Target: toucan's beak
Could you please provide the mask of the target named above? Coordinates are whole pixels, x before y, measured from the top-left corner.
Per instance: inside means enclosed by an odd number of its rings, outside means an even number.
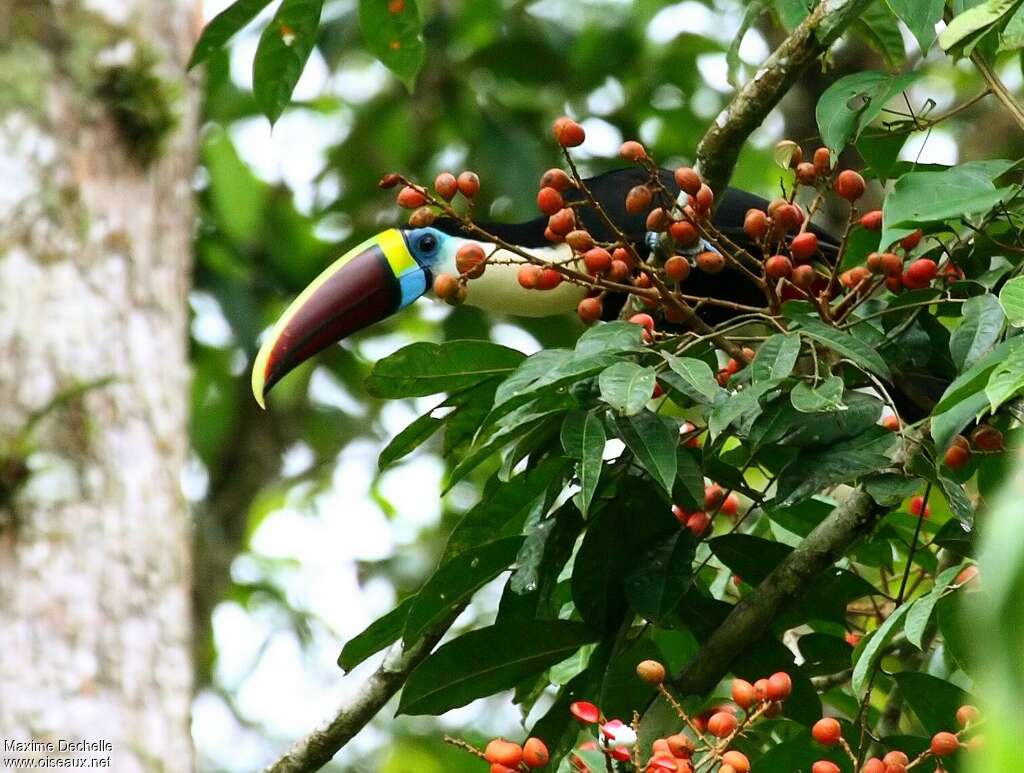
[[[320,274],[288,308],[262,346],[256,358],[252,374],[252,389],[257,402],[264,408],[266,395],[277,382],[303,362],[332,344],[391,315],[424,293],[428,285],[428,272],[415,261],[400,230],[389,229],[355,247]]]

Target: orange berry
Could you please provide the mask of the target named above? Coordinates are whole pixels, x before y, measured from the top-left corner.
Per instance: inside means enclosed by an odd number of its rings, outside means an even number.
[[[696,262],[698,268],[705,273],[712,275],[720,274],[724,269],[726,264],[725,257],[718,253],[709,251],[705,251],[697,255]]]
[[[549,216],[553,215],[565,207],[565,203],[561,194],[555,189],[551,187],[544,187],[539,190],[537,197],[537,205],[539,210],[544,214]]]
[[[811,289],[816,279],[816,273],[813,267],[809,265],[795,266],[790,281],[797,287],[806,291]]]
[[[399,206],[408,209],[415,209],[424,205],[427,200],[423,193],[416,189],[410,186],[405,186],[399,192],[397,196],[397,202]]]
[[[901,247],[908,252],[909,252],[916,248],[920,243],[923,237],[923,231],[920,229],[916,229],[913,233],[903,238],[900,242]]]
[[[458,189],[466,198],[473,199],[479,192],[481,184],[478,175],[471,171],[463,171],[457,178]]]
[[[745,680],[736,678],[732,681],[731,690],[732,700],[739,706],[744,709],[748,709],[756,703],[757,699],[754,687],[751,683]]]
[[[611,254],[605,249],[601,247],[593,247],[584,254],[584,263],[588,272],[594,275],[602,274],[610,269],[612,262]]]
[[[772,701],[783,701],[789,697],[792,691],[792,681],[790,676],[785,672],[777,672],[768,678],[767,695],[768,699]]]
[[[823,176],[828,174],[831,170],[831,154],[827,147],[819,147],[815,152],[813,156],[813,162],[819,175]]]
[[[792,275],[793,267],[792,263],[788,257],[781,255],[776,255],[767,259],[764,264],[766,277],[774,281],[788,278]]]
[[[865,262],[866,268],[873,274],[883,274],[882,263],[882,253],[874,252],[869,254]]]
[[[909,762],[909,757],[902,751],[895,750],[887,753],[883,758],[883,763],[888,766],[895,765],[899,765],[906,766]]]
[[[905,283],[915,289],[927,287],[937,274],[938,269],[937,264],[932,259],[922,258],[912,262],[906,271],[905,278]]]
[[[650,332],[654,330],[655,323],[653,318],[649,314],[643,313],[639,313],[631,316],[628,321],[634,324],[641,325],[646,331]]]
[[[962,586],[970,582],[979,576],[980,571],[977,565],[971,565],[966,567],[959,573],[955,579],[955,584]]]
[[[540,280],[541,272],[541,267],[531,264],[519,267],[517,274],[517,279],[520,285],[525,289],[536,289]]]
[[[498,738],[493,740],[488,743],[485,749],[485,757],[488,762],[501,764],[513,768],[517,767],[522,760],[523,756],[523,749],[519,744]]]
[[[798,261],[807,261],[814,257],[818,251],[818,237],[813,232],[804,232],[794,237],[790,244],[790,251],[793,258]]]
[[[553,289],[563,282],[563,275],[558,271],[552,268],[543,268],[537,284],[537,289],[544,291]]]
[[[894,253],[882,253],[880,260],[880,265],[883,273],[888,276],[898,276],[902,275],[903,269],[903,262],[902,258]]]
[[[659,232],[663,232],[667,230],[671,224],[671,218],[664,208],[656,207],[647,214],[646,225],[648,231]]]
[[[748,758],[741,752],[734,750],[726,751],[722,757],[722,761],[725,765],[729,765],[738,773],[749,773],[751,765]]]
[[[653,660],[644,660],[639,663],[636,668],[636,672],[643,682],[653,685],[661,684],[665,681],[666,671],[664,665],[657,661]]]
[[[575,215],[572,209],[568,208],[564,208],[553,215],[549,216],[548,227],[553,233],[558,235],[563,238],[575,228]]]
[[[714,194],[710,187],[703,183],[694,197],[694,205],[698,211],[705,213],[709,211],[714,203]]]
[[[737,515],[739,507],[739,498],[734,494],[729,494],[723,502],[719,510],[720,513],[730,518]]]
[[[574,185],[572,180],[566,172],[559,168],[551,168],[544,173],[541,178],[539,187],[550,187],[560,192],[564,192]]]
[[[620,157],[627,161],[634,162],[641,160],[647,156],[644,146],[639,142],[632,140],[628,140],[621,145],[619,152]]]
[[[523,761],[528,767],[536,769],[545,767],[550,760],[550,755],[546,746],[542,740],[536,737],[532,737],[527,739],[523,746]]]
[[[803,223],[805,216],[802,209],[798,205],[788,203],[778,208],[774,216],[776,224],[785,232],[797,230]]]
[[[556,119],[553,125],[553,133],[556,140],[563,148],[576,147],[584,143],[585,138],[585,132],[583,128],[580,124],[565,116]]]
[[[885,773],[885,764],[880,758],[872,758],[868,759],[862,769],[862,773]]]
[[[585,253],[594,247],[594,241],[590,233],[585,230],[578,229],[569,232],[565,237],[565,240],[573,250],[579,253]]]
[[[458,190],[458,183],[456,177],[449,172],[443,172],[435,178],[434,185],[435,191],[444,199],[449,201],[454,198]]]
[[[486,257],[483,249],[479,244],[473,243],[463,244],[458,251],[456,255],[456,266],[460,274],[464,274],[472,278],[477,278],[483,274],[485,269],[485,262]]]
[[[816,184],[818,173],[814,164],[810,162],[801,162],[796,168],[796,179],[801,185],[812,186]]]
[[[629,277],[631,272],[627,263],[621,260],[613,259],[608,274],[608,278],[612,281],[622,283]]]
[[[762,702],[768,699],[768,679],[761,678],[755,681],[753,687],[754,685],[755,692],[758,702]]]
[[[708,530],[711,524],[711,519],[709,515],[701,510],[688,515],[685,527],[691,531],[697,537],[702,537]]]
[[[860,643],[861,639],[861,635],[855,632],[847,632],[844,638],[847,644],[848,644],[852,647],[856,647]]]
[[[457,293],[459,285],[457,279],[449,273],[441,273],[436,276],[433,286],[433,290],[436,296],[443,300],[454,297]]]
[[[726,711],[719,711],[708,718],[708,731],[713,735],[719,738],[723,738],[731,734],[736,728],[738,724],[736,717],[732,714]]]
[[[842,729],[840,724],[836,719],[829,717],[825,717],[815,723],[812,728],[812,737],[819,743],[826,746],[832,746],[836,744],[842,736]]]
[[[517,773],[518,769],[504,765],[500,763],[492,763],[490,767],[490,773]]]
[[[649,187],[645,185],[636,185],[627,194],[625,201],[625,205],[626,211],[630,214],[640,214],[651,205],[653,198],[653,194]]]
[[[601,302],[598,298],[585,298],[578,303],[577,311],[579,318],[586,324],[591,324],[599,320],[603,313],[603,306]]]
[[[673,256],[666,261],[665,266],[665,272],[669,279],[676,282],[683,282],[689,277],[691,270],[689,262],[686,258],[679,256]]]
[[[960,746],[960,742],[956,735],[950,732],[943,731],[935,734],[931,740],[930,749],[933,754],[939,757],[949,756],[957,751]]]
[[[899,418],[893,414],[889,414],[882,418],[881,424],[883,427],[893,432],[898,432],[902,426]]]
[[[672,735],[665,739],[668,752],[674,757],[682,759],[687,759],[691,757],[695,749],[695,745],[692,739],[682,733]]]
[[[811,768],[811,773],[841,773],[841,769],[833,762],[824,760],[819,760],[814,763]]]
[[[864,214],[860,219],[860,225],[868,231],[876,232],[881,231],[883,223],[883,214],[882,210],[874,210]]]
[[[409,225],[415,228],[420,228],[427,227],[433,224],[436,219],[437,215],[434,209],[429,206],[422,206],[413,211],[409,218]]]
[[[961,469],[966,466],[970,459],[971,453],[969,449],[957,444],[949,446],[944,456],[944,464],[952,470],[956,471]]]
[[[697,194],[703,184],[700,174],[694,169],[687,167],[680,167],[675,170],[674,175],[675,180],[680,189],[692,197]]]
[[[852,203],[859,199],[864,193],[866,189],[866,184],[864,179],[858,172],[851,170],[845,170],[838,175],[835,185],[835,189],[838,195],[843,198]]]
[[[678,221],[671,224],[669,230],[672,237],[681,247],[688,248],[694,246],[700,241],[700,235],[696,227],[691,223],[687,221]]]
[[[746,214],[743,226],[744,233],[755,242],[761,241],[767,233],[769,227],[768,216],[764,211],[757,209],[750,209]]]
[[[959,726],[963,728],[976,721],[980,715],[979,709],[972,705],[966,704],[958,707],[956,714],[956,720]]]
[[[983,425],[974,430],[971,436],[972,445],[982,451],[991,452],[996,452],[1004,450],[1004,439],[1002,433],[996,428],[990,425]]]

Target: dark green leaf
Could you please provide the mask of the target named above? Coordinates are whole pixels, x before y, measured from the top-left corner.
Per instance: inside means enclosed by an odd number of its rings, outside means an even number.
[[[404,641],[408,644],[417,641],[424,631],[437,624],[448,616],[482,586],[504,571],[513,563],[523,542],[523,537],[515,536],[484,543],[457,554],[441,565],[419,590],[409,611],[403,634]]]
[[[890,8],[907,26],[917,40],[922,51],[926,53],[936,38],[935,27],[943,18],[944,0],[886,0]]]
[[[945,476],[939,475],[939,484],[952,514],[963,524],[969,528],[974,522],[974,508],[962,485]]]
[[[640,616],[653,623],[658,623],[674,611],[692,580],[692,564],[697,542],[689,529],[679,529],[674,535],[658,544],[641,558],[636,569],[625,580],[626,596],[632,607]]]
[[[883,2],[876,2],[869,5],[854,23],[854,31],[884,57],[888,66],[893,69],[899,69],[905,62],[905,47],[903,37],[896,19]]]
[[[870,636],[859,652],[852,676],[852,687],[855,695],[861,695],[867,684],[870,675],[881,655],[882,651],[899,629],[910,608],[910,604],[903,604],[895,609],[883,623]]]
[[[632,416],[615,416],[615,425],[623,442],[634,455],[637,461],[667,493],[671,494],[673,483],[676,477],[677,463],[676,453],[679,436],[678,426],[671,420],[665,419],[648,410]]]
[[[896,507],[908,497],[912,496],[920,487],[920,480],[916,478],[909,478],[899,474],[888,473],[870,477],[864,481],[865,489],[875,502],[884,507]]]
[[[752,378],[753,382],[764,381],[775,381],[783,379],[791,374],[800,352],[800,340],[798,335],[788,334],[777,334],[768,338],[758,349],[751,366]]]
[[[925,673],[915,672],[902,672],[893,675],[905,699],[929,735],[945,730],[957,729],[956,712],[959,707],[972,701],[969,695],[962,689],[946,681]]]
[[[323,0],[284,0],[276,13],[261,35],[253,65],[253,95],[260,109],[272,123],[276,122],[290,101],[293,90],[301,75],[307,60],[316,42]]]
[[[684,383],[680,388],[693,400],[710,405],[718,402],[725,395],[709,365],[701,360],[693,358],[683,358],[677,357],[667,352],[663,352],[662,356],[666,359],[672,371],[679,375]]]
[[[399,2],[386,2],[382,0],[360,0],[359,5],[360,26],[368,49],[401,80],[408,90],[412,91],[425,56],[425,47],[421,37],[421,23],[417,0],[403,0]]]
[[[886,380],[890,378],[888,366],[876,350],[861,340],[846,332],[841,331],[812,318],[799,318],[799,333],[837,352],[860,367]]]
[[[995,347],[1003,330],[1004,316],[1000,301],[993,295],[985,294],[970,298],[963,304],[963,321],[952,333],[950,339],[950,354],[960,373],[969,368],[986,355]]]
[[[617,321],[597,325],[585,331],[578,340],[574,350],[577,358],[588,357],[609,352],[618,352],[634,350],[640,350],[643,327],[633,323]]]
[[[817,104],[816,116],[822,142],[837,154],[866,127],[879,116],[887,103],[921,75],[915,72],[896,76],[876,71],[866,71],[846,76],[838,80],[823,93]]]
[[[236,33],[248,24],[269,4],[272,0],[237,0],[213,18],[204,28],[195,46],[188,64],[189,69],[205,61],[211,53],[220,48]]]
[[[936,604],[949,585],[960,571],[960,567],[956,566],[945,570],[936,579],[931,591],[915,601],[911,607],[906,619],[904,629],[907,639],[919,649],[922,649],[922,641]]]
[[[800,413],[786,400],[778,400],[769,407],[765,415],[755,426],[750,439],[757,446],[779,443],[789,446],[802,447],[828,445],[842,439],[857,436],[877,423],[883,411],[883,403],[876,397],[858,392],[850,392],[845,397],[846,409],[812,414]]]
[[[641,367],[631,362],[617,362],[601,372],[598,381],[602,399],[614,409],[625,415],[633,415],[641,411],[650,400],[655,386],[655,370],[650,367]]]
[[[804,659],[803,667],[809,676],[832,674],[840,672],[850,667],[853,648],[842,638],[819,633],[808,633],[801,636],[798,641],[798,647]]]
[[[562,425],[561,440],[563,448],[567,454],[578,462],[577,467],[580,484],[580,511],[586,516],[599,482],[603,464],[603,453],[606,442],[606,435],[603,423],[600,418],[592,413],[572,412],[567,415]]]
[[[718,559],[734,573],[742,577],[744,581],[756,586],[761,583],[780,562],[792,552],[792,548],[777,542],[750,535],[737,533],[714,538],[708,542],[709,547]]]
[[[851,482],[863,475],[886,468],[890,463],[886,453],[896,440],[894,434],[881,427],[872,427],[859,436],[824,448],[802,451],[795,461],[786,467],[779,478],[776,495],[781,505],[786,506],[806,498],[829,486]]]
[[[377,362],[367,382],[367,390],[376,397],[393,398],[430,395],[445,391],[452,392],[464,389],[492,378],[509,375],[524,359],[523,353],[506,347],[480,340],[464,340],[437,344],[422,342],[412,344]]]
[[[816,387],[807,382],[801,382],[796,385],[789,396],[794,408],[803,413],[816,413],[834,411],[844,411],[846,407],[842,401],[844,389],[844,382],[840,377],[830,376],[822,383]]]
[[[568,621],[536,621],[529,626],[512,623],[499,624],[467,633],[445,644],[415,668],[403,689],[398,710],[399,714],[438,714],[467,704],[478,698],[512,688],[525,679],[573,655],[580,647],[593,642],[598,638],[594,631],[582,624]]]
[[[770,381],[762,381],[751,385],[740,391],[721,403],[711,411],[708,424],[710,437],[714,438],[732,424],[739,422],[751,422],[759,416],[762,410],[760,401],[763,396],[774,389],[778,389],[778,383]]]
[[[409,610],[414,602],[416,596],[409,596],[391,611],[376,620],[360,633],[346,642],[338,658],[338,664],[345,672],[350,671],[371,656],[398,640],[401,636]]]

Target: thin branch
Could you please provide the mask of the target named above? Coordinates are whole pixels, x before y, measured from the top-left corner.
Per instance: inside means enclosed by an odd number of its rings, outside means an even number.
[[[814,10],[787,38],[755,73],[749,83],[736,93],[729,104],[706,133],[698,146],[697,159],[698,168],[707,184],[718,193],[727,186],[741,150],[748,137],[762,122],[808,67],[822,55],[852,22],[864,12],[873,0],[823,0]]]

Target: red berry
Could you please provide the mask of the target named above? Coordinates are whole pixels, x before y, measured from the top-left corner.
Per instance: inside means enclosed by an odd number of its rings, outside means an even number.
[[[434,280],[433,289],[435,295],[442,300],[446,300],[455,296],[459,287],[457,279],[449,273],[439,273]]]
[[[646,226],[648,231],[659,232],[663,232],[667,230],[672,222],[671,217],[664,208],[658,207],[651,210],[648,214],[646,221]]]
[[[735,750],[731,750],[724,753],[722,757],[723,764],[730,766],[738,773],[749,773],[751,768],[749,760],[743,753]]]
[[[645,149],[641,143],[633,140],[630,140],[623,143],[619,151],[620,157],[628,161],[635,162],[647,157]]]
[[[956,714],[956,719],[959,726],[963,728],[974,722],[976,722],[980,714],[979,710],[973,705],[966,704],[958,707]]]
[[[922,258],[912,262],[906,271],[905,277],[907,285],[917,289],[927,287],[937,274],[938,269],[937,264],[932,259]]]
[[[732,700],[739,706],[744,709],[748,709],[757,702],[756,694],[753,685],[749,682],[737,678],[732,681],[731,690]]]
[[[551,168],[544,173],[541,178],[539,187],[550,187],[560,192],[564,192],[573,186],[573,181],[565,171],[559,168]]]
[[[902,751],[895,750],[887,753],[883,758],[883,763],[887,766],[905,766],[909,764],[909,757]]]
[[[685,525],[696,537],[702,537],[707,531],[711,524],[711,519],[709,515],[701,510],[688,515]]]
[[[959,740],[955,734],[943,731],[935,734],[931,739],[930,748],[933,754],[939,757],[943,757],[948,756],[956,752],[960,746]]]
[[[550,755],[546,746],[542,740],[535,737],[531,737],[524,743],[523,750],[523,761],[528,767],[536,769],[545,767],[550,760]]]
[[[952,470],[956,471],[961,469],[966,466],[970,459],[971,454],[969,449],[957,444],[949,446],[944,456],[944,464]]]
[[[575,228],[575,215],[572,209],[568,208],[564,208],[553,215],[549,216],[548,227],[554,233],[563,238]]]
[[[893,414],[889,414],[882,418],[881,424],[883,427],[893,432],[898,432],[902,426],[899,418]]]
[[[818,174],[817,170],[814,164],[810,162],[802,162],[796,168],[796,179],[801,185],[810,186],[814,186],[817,180]]]
[[[819,175],[824,176],[828,174],[831,170],[831,154],[827,147],[819,147],[815,152],[813,158],[813,162]]]
[[[883,223],[883,212],[880,210],[874,210],[864,214],[860,220],[860,225],[868,231],[876,232],[881,231]]]
[[[967,584],[979,576],[980,571],[977,565],[969,565],[960,572],[955,579],[955,584],[962,586]]]
[[[378,187],[382,189],[390,189],[396,187],[401,181],[401,176],[397,173],[388,173],[381,178],[378,183]]]
[[[797,287],[806,291],[810,290],[813,286],[817,275],[812,266],[808,265],[803,265],[794,267],[790,281]]]
[[[739,498],[734,494],[729,494],[720,507],[719,512],[728,517],[733,517],[737,515],[739,507]]]
[[[645,185],[637,185],[628,192],[625,201],[625,208],[629,214],[639,214],[646,210],[650,205],[653,199],[653,194],[649,187]]]
[[[561,146],[565,148],[576,147],[584,143],[585,137],[585,132],[582,126],[578,123],[567,117],[564,116],[557,119],[553,125],[553,133],[556,140]]]
[[[685,248],[694,247],[700,240],[700,235],[696,227],[691,223],[687,221],[678,221],[671,224],[669,231],[676,243]]]
[[[925,504],[923,496],[918,495],[911,498],[909,505],[909,510],[911,514],[919,517],[923,516],[928,519],[931,515],[931,511],[930,506]]]
[[[784,701],[789,697],[792,691],[792,681],[790,676],[784,672],[777,672],[768,678],[767,693],[768,699],[772,701]]]
[[[646,331],[651,332],[654,330],[655,323],[653,318],[649,314],[643,313],[639,313],[631,316],[628,321],[634,324],[641,325]]]
[[[766,235],[769,227],[768,216],[764,211],[757,209],[750,209],[746,214],[743,227],[745,234],[755,242],[760,242]]]
[[[804,232],[794,237],[790,244],[790,251],[793,258],[798,261],[807,261],[814,257],[818,251],[818,237],[813,232]]]
[[[841,769],[834,763],[826,760],[819,760],[812,764],[811,773],[841,773]]]
[[[799,228],[802,224],[805,218],[802,209],[796,205],[788,203],[778,208],[774,216],[776,224],[786,232],[793,231]]]
[[[608,278],[612,281],[622,283],[630,276],[630,270],[628,264],[622,260],[613,259],[608,274]]]
[[[686,447],[692,448],[696,448],[700,447],[699,433],[696,433],[696,426],[687,421],[680,426],[680,436],[689,436],[692,434],[685,442]]]
[[[852,647],[857,647],[861,640],[861,635],[855,632],[847,632],[844,638],[847,644],[848,644]]]
[[[700,190],[703,183],[702,178],[696,170],[688,167],[680,167],[675,170],[674,175],[675,180],[680,189],[690,196],[695,196]]]
[[[769,258],[765,261],[765,273],[768,278],[774,281],[788,278],[792,275],[793,269],[792,263],[788,257],[781,255],[776,255]]]
[[[724,269],[726,264],[725,257],[718,253],[709,251],[705,251],[697,255],[696,260],[697,266],[705,273],[713,275],[721,273]]]
[[[564,208],[565,204],[562,195],[555,189],[551,187],[544,187],[539,190],[537,197],[537,204],[538,208],[543,214],[551,216]]]
[[[755,681],[754,684],[755,693],[759,702],[764,701],[768,699],[767,690],[768,692],[768,679],[761,678]]]
[[[686,258],[679,256],[673,256],[666,261],[665,266],[665,272],[669,279],[676,282],[683,282],[689,277],[691,269],[689,262]]]
[[[820,719],[812,726],[812,737],[819,743],[826,746],[832,746],[836,744],[842,736],[842,729],[840,724],[836,719],[829,717]]]
[[[601,302],[598,298],[585,298],[578,303],[577,311],[579,318],[586,324],[591,324],[597,321],[601,318],[603,311],[603,306]]]
[[[448,172],[444,172],[435,177],[434,187],[435,191],[444,199],[449,201],[455,196],[458,191],[458,185],[456,177],[452,174]]]
[[[399,206],[408,209],[415,209],[422,206],[426,203],[426,198],[422,192],[410,186],[405,186],[399,192],[397,196],[397,202]]]
[[[665,739],[668,752],[674,757],[681,759],[689,759],[692,755],[696,748],[694,741],[684,734],[680,733],[669,736]]]
[[[917,229],[911,234],[903,238],[900,242],[901,247],[908,252],[910,252],[918,246],[923,237],[923,232],[921,229]]]
[[[708,731],[713,735],[719,738],[723,738],[731,734],[736,728],[738,724],[736,717],[732,714],[726,711],[718,711],[709,718],[708,723]]]
[[[858,172],[851,170],[845,170],[839,174],[835,184],[835,189],[839,196],[852,203],[859,199],[864,193],[866,189],[866,184],[864,179]]]
[[[592,724],[597,723],[600,719],[600,710],[595,704],[585,701],[578,701],[571,704],[569,708],[570,714],[579,721],[588,724]]]
[[[471,171],[464,171],[457,177],[457,182],[458,188],[462,195],[469,199],[474,199],[479,192],[481,185],[480,180],[477,174]]]
[[[488,762],[501,764],[513,768],[517,767],[522,760],[523,754],[522,747],[518,744],[498,738],[493,740],[488,743],[485,749],[485,757]]]
[[[540,280],[541,274],[541,267],[532,264],[528,264],[520,267],[517,274],[517,279],[520,285],[525,289],[536,289]]]
[[[862,769],[862,773],[885,773],[885,764],[880,758],[869,758]]]
[[[983,425],[974,430],[971,436],[971,440],[974,446],[982,451],[989,452],[996,452],[1004,450],[1004,439],[1002,433],[996,428],[990,425]]]
[[[585,253],[584,258],[584,263],[588,272],[594,275],[602,274],[610,269],[612,262],[611,254],[605,249],[601,247],[594,247]]]
[[[552,268],[543,268],[536,289],[544,291],[553,289],[563,282],[563,275],[558,271]]]
[[[468,275],[471,278],[477,278],[484,273],[486,256],[483,249],[479,244],[473,243],[463,244],[458,251],[456,255],[456,266],[460,274]]]
[[[870,277],[870,271],[864,266],[857,266],[840,274],[840,280],[844,287],[851,290],[858,288],[862,283]]]
[[[710,211],[714,203],[714,194],[710,187],[703,183],[694,197],[693,203],[697,210],[706,213]]]

